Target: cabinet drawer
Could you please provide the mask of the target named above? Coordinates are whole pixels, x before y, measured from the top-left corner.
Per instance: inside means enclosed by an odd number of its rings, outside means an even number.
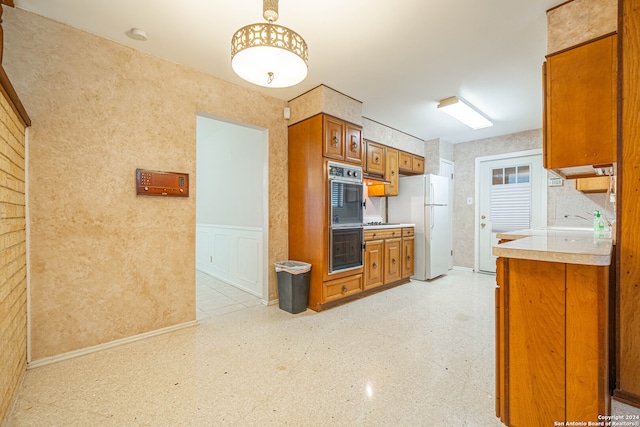
[[[323,284],[323,302],[328,302],[361,292],[362,288],[362,273],[357,275],[325,282]]]
[[[412,227],[402,228],[402,236],[405,237],[413,237],[414,235],[414,228]]]
[[[364,241],[401,237],[402,235],[402,228],[387,228],[385,229],[373,229],[364,231]]]

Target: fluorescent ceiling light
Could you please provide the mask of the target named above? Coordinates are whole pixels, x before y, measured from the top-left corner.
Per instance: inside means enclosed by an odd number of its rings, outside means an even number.
[[[474,129],[479,129],[493,126],[493,123],[460,99],[454,96],[440,101],[438,108],[448,114],[470,127]]]

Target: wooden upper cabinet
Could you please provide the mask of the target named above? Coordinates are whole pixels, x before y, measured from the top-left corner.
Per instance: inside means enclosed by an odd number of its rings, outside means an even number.
[[[384,175],[385,171],[385,146],[380,144],[375,143],[370,141],[366,141],[366,171],[371,174]]]
[[[425,169],[424,168],[424,158],[421,156],[413,155],[413,158],[412,169],[415,174],[424,174]]]
[[[362,132],[361,128],[347,123],[345,125],[345,161],[356,164],[363,165],[363,153]]]
[[[381,184],[368,186],[368,196],[398,196],[399,158],[399,150],[384,146],[384,172],[383,176],[384,180],[390,182],[387,184]],[[368,144],[372,144],[369,141]]]
[[[323,118],[324,129],[323,144],[323,156],[325,157],[358,165],[363,165],[362,131],[360,127],[330,116],[324,115]]]
[[[547,56],[547,61],[543,67],[545,97],[543,126],[544,130],[544,168],[557,169],[582,166],[611,164],[616,161],[617,127],[617,36],[612,34],[561,52]]]
[[[424,174],[424,157],[403,151],[399,151],[399,170],[401,174],[409,175]]]
[[[412,172],[413,170],[413,155],[410,153],[402,151],[400,151],[399,156],[399,167],[400,171],[405,172]]]
[[[339,160],[344,160],[344,122],[325,115],[323,119],[324,125],[324,137],[323,156]]]
[[[399,151],[390,147],[386,147],[385,164],[385,179],[391,183],[384,186],[385,196],[398,196],[399,160]]]

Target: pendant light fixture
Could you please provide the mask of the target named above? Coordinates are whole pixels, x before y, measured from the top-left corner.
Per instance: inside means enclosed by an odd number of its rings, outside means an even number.
[[[240,28],[232,37],[231,46],[232,68],[241,78],[254,84],[267,87],[278,88],[293,86],[304,80],[307,74],[308,62],[308,50],[306,42],[299,34],[287,28],[273,24],[278,18],[278,0],[263,0],[263,16],[268,23],[257,23]]]

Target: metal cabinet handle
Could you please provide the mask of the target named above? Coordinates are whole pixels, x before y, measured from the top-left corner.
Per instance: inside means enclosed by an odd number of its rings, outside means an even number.
[[[408,262],[409,261],[411,261],[411,257],[409,254],[407,257]]]
[[[339,138],[338,138],[337,134],[335,134],[332,140],[333,142],[333,144],[332,144],[334,147],[337,146],[339,142]]]
[[[358,146],[359,145],[357,141],[356,140],[355,136],[352,136],[351,146],[352,150],[355,150]]]
[[[374,161],[377,162],[379,161],[379,157],[377,155],[375,158],[374,156]]]
[[[395,176],[395,170],[392,170],[391,173],[392,176]]]
[[[347,292],[347,288],[346,285],[343,285],[341,291],[342,289],[342,292],[343,294]]]
[[[373,269],[377,269],[377,263],[374,262],[372,265],[372,267]]]
[[[394,264],[396,264],[396,260],[394,257],[392,260],[393,265]]]

